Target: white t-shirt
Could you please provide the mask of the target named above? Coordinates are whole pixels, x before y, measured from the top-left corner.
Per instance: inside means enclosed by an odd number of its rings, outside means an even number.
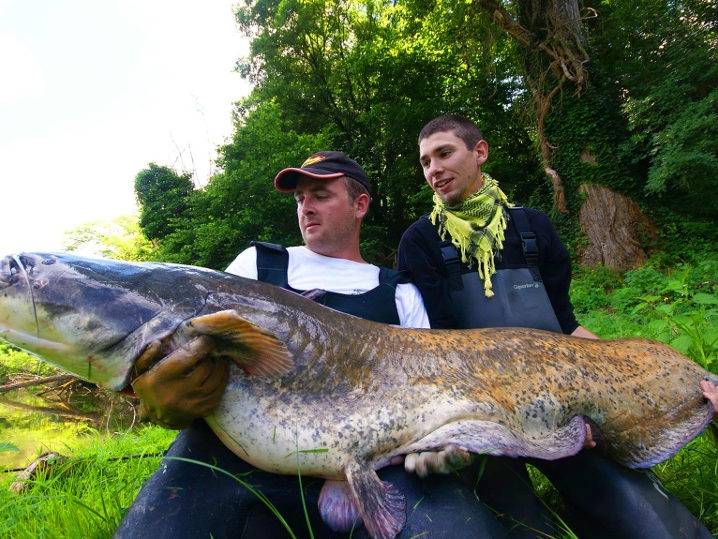
[[[296,246],[287,248],[289,254],[288,269],[288,285],[297,290],[306,290],[319,289],[342,294],[361,294],[379,286],[379,267],[371,264],[356,262],[344,259],[327,257],[313,252],[304,246]],[[395,295],[396,306],[401,326],[405,327],[426,328],[430,327],[428,317],[419,291],[412,283],[397,284]],[[257,256],[255,247],[250,247],[239,254],[227,268],[227,272],[247,278],[257,279]]]

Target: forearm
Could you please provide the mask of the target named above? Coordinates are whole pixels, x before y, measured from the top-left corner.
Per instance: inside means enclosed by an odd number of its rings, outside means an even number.
[[[594,339],[599,339],[599,337],[588,330],[581,326],[578,326],[570,335],[583,338]]]

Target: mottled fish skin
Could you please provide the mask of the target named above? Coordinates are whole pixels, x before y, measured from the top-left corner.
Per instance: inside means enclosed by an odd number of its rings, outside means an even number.
[[[499,328],[464,331],[438,331],[395,328],[340,315],[308,304],[300,316],[312,331],[301,331],[300,320],[296,320],[297,333],[287,340],[299,361],[292,375],[275,380],[258,380],[234,374],[214,423],[227,433],[219,436],[240,455],[259,467],[282,473],[292,473],[297,457],[306,472],[338,479],[328,470],[339,470],[343,454],[360,452],[378,468],[395,455],[446,446],[447,439],[431,439],[431,434],[462,422],[482,421],[504,426],[529,444],[539,442],[577,416],[587,416],[599,427],[611,456],[629,467],[648,467],[669,457],[704,429],[712,416],[712,407],[702,396],[697,383],[709,373],[664,344],[641,339],[613,340],[589,340],[536,330]],[[515,447],[484,448],[484,452],[560,459],[562,448],[528,448],[523,445]],[[294,455],[297,449],[325,448],[327,452]],[[581,448],[583,439],[575,441],[574,452]],[[285,455],[292,455],[291,462],[281,462]],[[246,425],[247,429],[233,429],[233,425]]]
[[[280,356],[273,375],[250,376],[246,366],[235,366],[219,409],[206,420],[224,443],[240,457],[269,472],[295,474],[299,466],[303,474],[349,481],[366,525],[375,537],[391,537],[403,523],[400,494],[365,471],[384,467],[394,456],[455,445],[475,452],[554,459],[573,454],[583,448],[586,416],[598,427],[607,451],[618,461],[630,467],[648,467],[671,456],[706,427],[714,411],[699,390],[700,379],[718,379],[665,344],[641,339],[589,340],[529,329],[497,328],[459,331],[406,329],[375,323],[333,311],[297,294],[262,283],[211,270],[167,264],[142,264],[86,259],[71,255],[38,253],[0,259],[0,336],[82,377],[119,389],[127,386],[135,360],[151,341],[161,341],[165,354],[202,334],[218,341],[218,353],[234,355],[239,364],[254,352],[252,346],[274,346],[269,362]],[[220,316],[225,329],[208,336],[214,314]],[[374,519],[367,507],[383,513]],[[237,340],[246,332],[248,341]]]

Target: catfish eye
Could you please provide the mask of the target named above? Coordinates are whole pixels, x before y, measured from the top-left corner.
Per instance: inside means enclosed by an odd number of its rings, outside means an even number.
[[[34,289],[38,289],[38,290],[44,287],[48,284],[48,280],[46,279],[36,279],[32,281],[32,285]]]

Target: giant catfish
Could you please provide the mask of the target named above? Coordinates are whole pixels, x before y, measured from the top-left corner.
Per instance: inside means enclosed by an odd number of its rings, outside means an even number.
[[[698,387],[702,378],[718,383],[718,378],[664,344],[643,339],[589,340],[529,329],[503,328],[460,331],[406,329],[370,322],[331,310],[295,293],[225,273],[190,266],[91,259],[72,255],[39,253],[5,257],[0,263],[0,337],[81,377],[120,391],[129,384],[134,362],[150,344],[168,353],[197,339],[208,340],[216,354],[233,359],[232,375],[218,410],[206,420],[220,439],[239,457],[269,473],[313,475],[341,482],[372,537],[394,537],[405,523],[404,497],[395,487],[380,480],[375,472],[397,456],[455,445],[476,453],[556,459],[575,454],[584,444],[586,417],[599,429],[608,454],[628,467],[649,467],[670,457],[705,428],[714,414]],[[332,520],[320,498],[324,520]]]

